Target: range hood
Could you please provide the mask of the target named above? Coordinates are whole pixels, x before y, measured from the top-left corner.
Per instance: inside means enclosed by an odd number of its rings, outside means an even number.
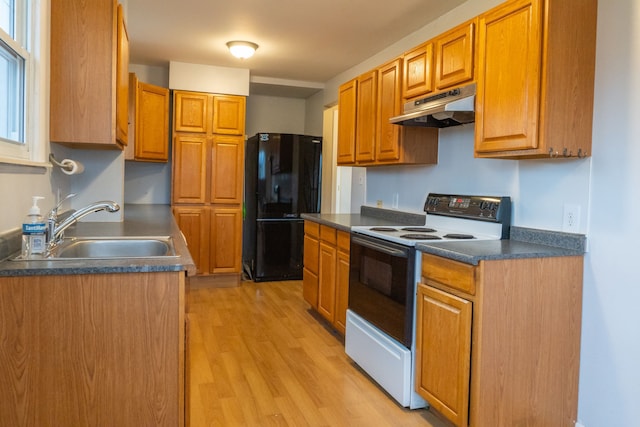
[[[474,122],[475,118],[474,106],[475,102],[476,85],[475,83],[454,89],[424,98],[404,103],[403,114],[389,119],[390,123],[407,126],[415,126],[440,128],[460,125]]]

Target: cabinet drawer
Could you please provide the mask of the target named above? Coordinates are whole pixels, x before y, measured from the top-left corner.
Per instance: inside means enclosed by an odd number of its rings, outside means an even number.
[[[318,238],[320,237],[319,230],[320,226],[318,223],[306,220],[305,219],[304,226],[304,233],[313,237]]]
[[[337,245],[340,251],[342,251],[348,253],[350,252],[350,233],[348,233],[344,231],[338,231],[337,234]]]
[[[476,286],[475,276],[476,267],[453,260],[429,254],[422,254],[422,275],[425,279],[435,281],[450,287],[475,296]]]
[[[324,225],[320,225],[320,239],[325,242],[334,246],[336,245],[337,241],[336,234],[337,230],[334,228]]]

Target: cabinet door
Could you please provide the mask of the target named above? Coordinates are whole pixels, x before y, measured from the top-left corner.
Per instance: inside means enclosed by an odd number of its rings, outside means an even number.
[[[402,63],[401,59],[397,59],[379,68],[378,75],[378,101],[379,105],[378,112],[378,139],[376,147],[376,161],[391,161],[400,159],[400,126],[389,123],[389,118],[399,115],[401,112],[401,89]]]
[[[357,104],[356,111],[356,163],[369,163],[373,162],[375,158],[377,110],[377,71],[374,70],[363,75],[358,78]]]
[[[212,203],[240,204],[242,201],[243,179],[244,171],[244,141],[242,136],[226,136],[214,135],[211,147],[211,172],[210,199]]]
[[[174,108],[175,112],[174,125],[174,130],[177,132],[207,133],[207,116],[209,109],[209,96],[204,93],[177,91],[174,94]]]
[[[209,246],[208,242],[209,234],[209,212],[207,208],[201,207],[174,207],[173,212],[178,226],[186,239],[189,251],[196,265],[197,273],[201,274],[208,271],[208,256]]]
[[[117,69],[116,76],[116,139],[125,146],[128,142],[128,115],[129,93],[129,42],[127,30],[125,25],[123,8],[121,4],[117,5],[117,58],[116,65]]]
[[[137,92],[135,108],[135,133],[134,142],[135,159],[141,161],[166,162],[168,161],[169,142],[168,138],[169,126],[169,90],[165,88],[141,82],[138,82],[137,88],[130,88]]]
[[[481,153],[500,151],[532,149],[538,147],[538,130],[542,47],[541,2],[537,0],[512,1],[479,17],[479,43],[475,133],[475,151]]]
[[[350,244],[350,236],[348,232],[338,231],[338,247],[336,264],[336,290],[335,313],[335,319],[334,324],[336,328],[340,333],[345,334],[346,324],[346,311],[348,307],[349,284],[350,258],[349,248]]]
[[[435,83],[436,89],[440,90],[473,80],[474,65],[475,37],[475,19],[458,27],[436,38],[435,47],[436,64]]]
[[[355,79],[341,85],[339,89],[338,122],[337,159],[337,164],[342,165],[355,164],[356,125],[357,84],[357,80]]]
[[[457,426],[468,426],[468,418],[470,381],[472,303],[424,284],[419,284],[417,296],[416,335],[416,391],[434,408]]]
[[[219,273],[241,273],[242,229],[242,208],[224,208],[214,207],[211,209],[210,230],[210,265],[209,272],[214,274]]]
[[[418,47],[404,55],[403,72],[403,98],[408,99],[427,94],[433,91],[433,44],[429,42]]]
[[[336,271],[337,251],[335,245],[332,245],[322,240],[319,245],[319,284],[318,307],[318,312],[330,322],[334,324],[335,318],[335,304],[336,282]]]
[[[245,128],[245,98],[241,96],[227,96],[215,95],[213,98],[212,132],[218,134],[239,135],[244,136]]]
[[[174,203],[204,203],[206,194],[207,145],[207,141],[204,136],[182,135],[176,135],[174,143],[173,170],[173,181],[172,190]]]
[[[97,147],[118,148],[116,133],[116,101],[117,94],[115,78],[117,74],[116,68],[117,40],[117,11],[116,2],[112,0],[81,2],[74,0],[59,0],[51,2],[50,33],[50,141],[85,148]]]
[[[303,255],[303,298],[313,307],[317,310],[318,304],[318,287],[319,283],[318,279],[319,265],[319,225],[305,220],[305,229]]]

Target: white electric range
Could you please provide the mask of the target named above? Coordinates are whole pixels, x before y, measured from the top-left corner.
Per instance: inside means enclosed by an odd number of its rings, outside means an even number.
[[[407,226],[403,225],[378,227],[364,226],[352,227],[350,266],[349,301],[345,339],[345,352],[392,396],[402,405],[413,409],[426,406],[426,402],[414,391],[415,339],[415,296],[421,273],[421,256],[416,255],[415,244],[420,243],[477,241],[484,240],[496,240],[508,238],[511,219],[511,202],[509,197],[481,196],[467,196],[430,193],[425,203],[426,221],[425,226]]]

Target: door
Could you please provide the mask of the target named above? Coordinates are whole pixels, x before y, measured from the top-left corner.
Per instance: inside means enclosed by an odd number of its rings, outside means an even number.
[[[344,165],[355,164],[356,135],[357,89],[357,80],[354,79],[341,85],[339,89],[338,120],[337,157],[337,164]]]
[[[243,169],[244,163],[244,140],[239,136],[214,135],[211,146],[211,176],[210,197],[211,203],[241,204],[242,200],[243,179],[244,173]]]
[[[296,219],[289,220],[285,219],[258,219],[257,224],[255,277],[255,281],[272,280],[297,280],[303,278],[303,255],[304,233],[304,220]]]
[[[538,147],[539,106],[541,82],[542,30],[542,12],[541,1],[532,1],[513,1],[480,17],[478,44],[479,48],[475,130],[475,151],[482,153],[500,151],[533,149]]]
[[[173,211],[176,222],[186,240],[189,251],[196,265],[197,273],[202,274],[208,272],[208,251],[209,245],[207,241],[209,237],[209,213],[207,208],[201,207],[174,207]]]
[[[210,261],[209,272],[214,274],[217,273],[241,273],[242,229],[242,212],[241,208],[227,208],[211,207],[210,232]]]
[[[414,271],[415,249],[378,239],[365,236],[352,234],[350,249],[349,297],[348,304],[349,309],[393,338],[406,347],[410,349],[413,333],[413,307],[415,288],[413,283]],[[321,276],[321,289],[324,284]]]
[[[186,203],[201,204],[205,203],[206,191],[207,155],[207,141],[205,136],[195,135],[176,135],[174,142],[173,179],[172,193],[173,203]]]
[[[416,318],[416,391],[434,408],[459,427],[467,426],[468,419],[470,376],[472,307],[471,302],[426,285],[420,284],[418,288]]]
[[[400,159],[400,126],[390,123],[389,118],[401,114],[401,107],[400,103],[401,95],[402,61],[397,59],[379,68],[378,93],[379,104],[378,115],[378,138],[376,150],[376,161],[391,161]]]

